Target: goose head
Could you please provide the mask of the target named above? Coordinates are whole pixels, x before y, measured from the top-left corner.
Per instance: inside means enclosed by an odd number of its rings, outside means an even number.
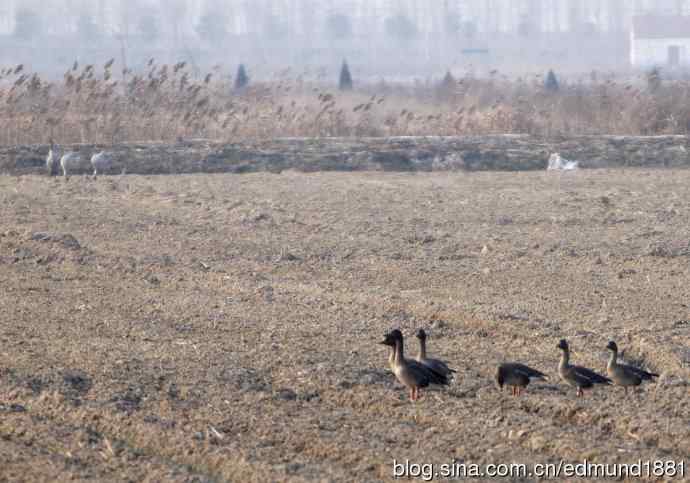
[[[606,347],[606,349],[616,352],[618,351],[618,349],[617,344],[613,341],[609,341]]]
[[[419,340],[424,341],[426,340],[427,336],[426,331],[425,333],[424,329],[419,329],[416,334],[416,336]]]
[[[567,341],[565,339],[561,339],[558,344],[556,348],[560,349],[564,351],[568,351],[569,350],[569,346]]]
[[[399,329],[395,329],[387,334],[385,336],[384,340],[378,343],[391,347],[395,347],[396,341],[402,340],[402,334]]]

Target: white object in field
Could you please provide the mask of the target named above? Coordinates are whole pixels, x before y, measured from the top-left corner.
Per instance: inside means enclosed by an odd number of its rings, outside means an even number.
[[[554,153],[549,157],[548,163],[547,170],[573,170],[578,169],[578,161],[570,161],[566,159],[561,157],[559,153]]]
[[[58,165],[61,156],[59,148],[54,144],[51,139],[50,148],[46,160],[46,167],[48,171],[49,175],[52,175],[56,166]]]
[[[98,171],[102,172],[105,170],[109,169],[112,163],[112,154],[103,150],[98,153],[94,154],[91,158],[91,163],[94,171],[93,173],[94,177],[97,177]]]
[[[80,166],[81,162],[81,157],[79,153],[75,152],[67,152],[61,157],[60,163],[63,173],[64,177],[67,179],[70,171],[76,169]]]

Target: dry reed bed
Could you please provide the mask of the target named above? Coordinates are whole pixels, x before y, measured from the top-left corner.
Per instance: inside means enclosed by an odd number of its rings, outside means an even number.
[[[302,76],[283,73],[272,82],[256,83],[241,92],[232,90],[232,80],[221,76],[219,69],[197,78],[185,64],[159,65],[151,58],[146,72],[136,73],[129,70],[114,74],[112,60],[100,66],[74,64],[59,82],[45,81],[38,73],[26,72],[21,65],[0,70],[0,145],[46,143],[51,136],[61,143],[108,143],[146,140],[163,141],[194,137],[225,140],[263,139],[280,137],[430,135],[453,135],[507,133],[526,133],[547,136],[562,134],[619,134],[642,135],[687,133],[690,115],[690,83],[686,81],[649,82],[643,86],[609,80],[566,84],[556,93],[545,92],[541,78],[510,80],[497,74],[487,79],[477,79],[467,75],[459,80],[447,78],[441,84],[421,83],[410,86],[381,82],[344,93],[324,84],[305,80]]]

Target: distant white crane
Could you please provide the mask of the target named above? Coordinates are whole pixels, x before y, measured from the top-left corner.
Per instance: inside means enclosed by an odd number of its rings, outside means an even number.
[[[93,172],[94,179],[96,179],[99,171],[102,172],[108,170],[111,166],[113,161],[113,157],[112,153],[104,151],[100,151],[91,157],[91,163],[94,171]]]
[[[64,154],[60,160],[60,164],[66,181],[69,179],[69,171],[76,169],[81,165],[81,156],[78,152],[70,151]]]
[[[46,158],[46,167],[49,174],[51,176],[54,174],[60,160],[61,154],[59,149],[54,143],[53,139],[50,139],[50,146],[48,154]]]

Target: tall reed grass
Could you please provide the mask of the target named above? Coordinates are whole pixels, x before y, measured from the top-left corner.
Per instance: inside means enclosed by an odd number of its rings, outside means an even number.
[[[690,128],[690,81],[665,81],[661,83],[622,83],[612,79],[582,83],[562,83],[558,92],[546,92],[541,77],[511,80],[496,74],[482,80],[467,76],[457,79],[448,76],[440,83],[393,84],[384,82],[356,86],[353,91],[339,92],[334,86],[285,73],[273,81],[254,84],[240,91],[234,89],[232,79],[219,76],[220,69],[196,78],[185,63],[159,65],[151,58],[145,72],[113,72],[113,59],[100,66],[73,64],[59,82],[50,82],[18,65],[0,70],[0,145],[47,143],[51,137],[58,143],[109,143],[205,138],[229,141],[282,137],[305,136],[475,135],[501,133],[526,133],[543,136],[582,134],[625,134],[634,135],[687,134]]]

